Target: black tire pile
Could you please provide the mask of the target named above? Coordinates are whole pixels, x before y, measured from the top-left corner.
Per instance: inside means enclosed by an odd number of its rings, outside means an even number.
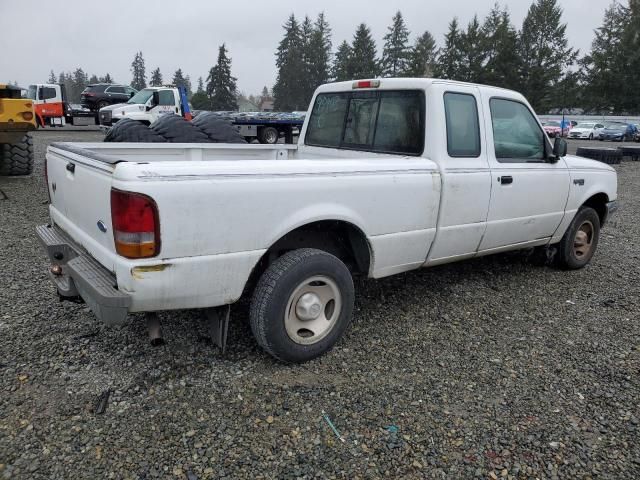
[[[32,172],[34,155],[33,144],[33,140],[31,136],[27,134],[17,143],[10,144],[8,143],[0,144],[0,176],[9,176],[28,175]]]
[[[208,112],[202,112],[191,122],[178,115],[165,115],[149,126],[135,120],[123,119],[117,122],[108,132],[103,141],[108,142],[162,143],[246,143],[244,138],[230,122]]]
[[[622,146],[617,149],[622,153],[623,157],[628,157],[633,161],[639,161],[640,159],[640,146]]]
[[[583,147],[579,147],[577,150],[577,156],[597,160],[607,164],[620,164],[624,155],[619,149],[607,148]]]

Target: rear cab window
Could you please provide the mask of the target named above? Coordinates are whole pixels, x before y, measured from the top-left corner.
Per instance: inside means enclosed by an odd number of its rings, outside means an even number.
[[[419,90],[398,90],[321,93],[316,98],[307,129],[304,145],[323,147],[417,156],[421,155],[424,150],[425,116],[425,94]]]

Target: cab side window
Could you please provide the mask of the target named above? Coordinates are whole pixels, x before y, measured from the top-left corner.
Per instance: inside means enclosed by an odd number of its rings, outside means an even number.
[[[503,163],[539,162],[544,160],[546,143],[545,134],[539,126],[532,112],[522,103],[512,100],[497,98],[492,98],[490,103],[496,160]]]
[[[163,90],[159,91],[159,105],[162,106],[174,106],[175,102],[174,99],[174,95],[173,91],[169,90]]]
[[[56,89],[52,87],[41,87],[39,91],[39,99],[41,100],[45,100],[52,99],[56,97]]]
[[[447,149],[450,157],[475,158],[480,156],[481,150],[479,121],[476,98],[472,95],[466,94],[449,92],[444,94],[444,99],[447,135]]]

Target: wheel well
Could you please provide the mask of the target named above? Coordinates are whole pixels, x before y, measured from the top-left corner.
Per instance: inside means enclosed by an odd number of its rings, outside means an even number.
[[[589,198],[583,205],[593,208],[598,214],[601,224],[603,224],[606,219],[607,211],[608,196],[604,193],[599,193]]]
[[[315,248],[331,254],[341,259],[353,274],[362,275],[368,275],[371,259],[371,252],[369,243],[365,235],[359,228],[348,222],[328,220],[312,223],[299,227],[283,236],[270,247],[261,258],[252,272],[247,285],[254,285],[270,264],[288,251],[304,248]]]

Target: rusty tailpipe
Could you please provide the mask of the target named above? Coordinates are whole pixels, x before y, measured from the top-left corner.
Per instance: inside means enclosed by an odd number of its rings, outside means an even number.
[[[146,320],[147,326],[150,342],[152,346],[159,346],[164,344],[161,325],[159,317],[156,313],[147,313],[146,316]]]

